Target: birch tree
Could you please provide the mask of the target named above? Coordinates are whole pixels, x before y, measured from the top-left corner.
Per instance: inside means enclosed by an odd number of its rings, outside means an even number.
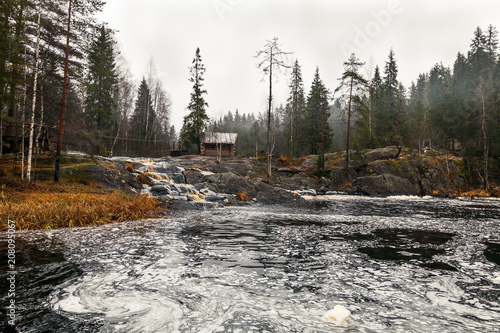
[[[34,77],[33,90],[33,95],[30,125],[29,136],[29,145],[27,165],[26,177],[28,181],[31,181],[32,158],[33,152],[34,131],[36,103],[37,91],[38,68],[39,56],[40,34],[41,7],[42,0],[39,0],[38,7],[37,35],[35,57]]]

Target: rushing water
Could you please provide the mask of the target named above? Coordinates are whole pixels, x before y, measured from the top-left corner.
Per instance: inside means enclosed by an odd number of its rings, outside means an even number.
[[[123,223],[96,228],[68,229],[49,232],[19,232],[17,285],[20,321],[17,326],[21,332],[386,332],[499,332],[500,325],[500,201],[450,200],[423,198],[392,198],[384,199],[338,196],[332,200],[308,202],[292,206],[254,206],[178,213],[174,218]],[[322,315],[339,303],[353,312],[346,326],[342,327],[326,322]],[[4,254],[6,246],[4,234],[1,248]],[[7,269],[2,265],[2,285]]]

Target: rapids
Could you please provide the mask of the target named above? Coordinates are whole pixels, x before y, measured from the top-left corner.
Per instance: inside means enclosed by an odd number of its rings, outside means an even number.
[[[17,284],[20,321],[17,326],[20,332],[373,332],[495,332],[500,326],[500,200],[454,200],[408,197],[378,198],[336,196],[328,200],[317,200],[286,206],[253,206],[176,213],[172,218],[130,222],[94,228],[66,229],[47,232],[18,232],[17,251],[18,265]],[[345,326],[337,326],[324,319],[324,313],[341,304],[352,313]],[[6,290],[6,236],[0,235],[2,290]],[[2,304],[9,302],[3,292]]]

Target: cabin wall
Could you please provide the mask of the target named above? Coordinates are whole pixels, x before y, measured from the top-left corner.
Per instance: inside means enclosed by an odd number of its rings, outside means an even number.
[[[202,155],[211,156],[217,156],[219,153],[218,149],[216,144],[202,143],[202,147],[201,152]],[[221,151],[221,155],[227,157],[232,157],[234,154],[234,145],[230,144],[222,144]]]

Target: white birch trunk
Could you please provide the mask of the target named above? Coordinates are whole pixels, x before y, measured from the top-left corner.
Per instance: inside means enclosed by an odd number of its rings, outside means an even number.
[[[37,31],[36,53],[35,58],[34,80],[33,91],[33,96],[32,111],[30,125],[29,145],[27,166],[26,177],[28,181],[31,181],[31,175],[32,163],[34,131],[35,115],[36,102],[37,90],[38,68],[39,55],[40,33],[41,6],[41,0],[39,0],[38,12]]]

